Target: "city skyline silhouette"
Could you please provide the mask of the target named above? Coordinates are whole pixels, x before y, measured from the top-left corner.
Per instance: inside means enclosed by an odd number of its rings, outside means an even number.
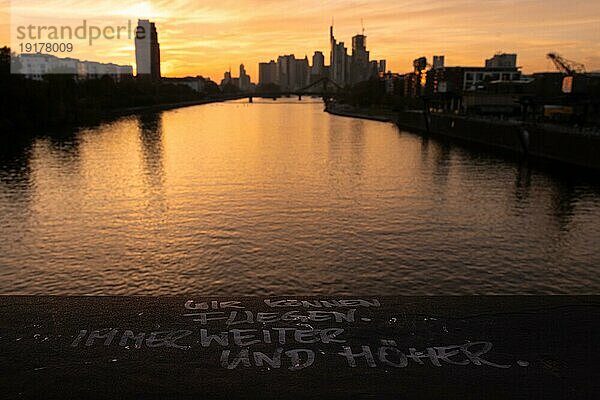
[[[412,69],[412,60],[423,55],[444,54],[448,65],[481,65],[485,59],[498,52],[517,53],[524,72],[553,71],[553,64],[544,56],[549,52],[558,52],[582,63],[591,71],[600,69],[600,32],[597,28],[599,20],[596,6],[588,2],[577,2],[569,7],[558,1],[495,1],[478,4],[466,1],[429,1],[416,4],[409,2],[356,1],[310,2],[296,13],[294,2],[197,2],[185,0],[169,1],[85,1],[53,0],[40,5],[28,0],[13,2],[2,0],[0,4],[0,43],[9,45],[11,18],[18,14],[39,22],[74,24],[86,19],[92,23],[117,24],[130,19],[135,23],[140,18],[149,18],[156,22],[160,37],[163,75],[168,77],[192,75],[202,75],[218,81],[230,65],[236,67],[243,62],[254,81],[258,76],[258,64],[284,54],[295,54],[297,58],[311,57],[314,51],[329,52],[329,26],[333,16],[337,39],[351,47],[351,37],[362,31],[363,23],[373,59],[386,59],[389,70],[406,73]],[[76,46],[75,58],[134,65],[134,41],[124,39],[119,41],[100,41],[92,46]]]

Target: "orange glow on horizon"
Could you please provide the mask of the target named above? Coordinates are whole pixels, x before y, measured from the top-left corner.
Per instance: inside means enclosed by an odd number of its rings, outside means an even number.
[[[295,0],[196,1],[190,0],[78,0],[13,0],[12,5],[26,12],[37,12],[46,15],[51,24],[58,24],[61,18],[75,21],[84,19],[114,23],[129,19],[148,18],[156,22],[161,48],[162,69],[166,76],[203,75],[218,82],[230,65],[236,76],[240,63],[244,64],[253,81],[257,82],[258,62],[273,60],[283,54],[295,54],[297,58],[312,57],[314,50],[322,51],[328,61],[329,53],[329,28],[331,17],[335,17],[334,31],[337,40],[345,43],[351,54],[351,37],[360,32],[363,18],[372,59],[386,59],[388,68],[395,72],[410,72],[413,58],[425,56],[429,59],[435,54],[445,54],[447,65],[483,65],[485,59],[500,51],[518,53],[518,63],[525,72],[555,70],[545,57],[546,52],[556,51],[585,64],[589,71],[600,70],[600,13],[595,2],[573,0],[566,8],[563,2],[556,0],[542,2],[492,1],[478,4],[457,0],[415,2],[402,0],[391,2],[378,0],[330,1],[325,2],[309,0],[299,9]],[[75,58],[134,65],[133,43],[106,41],[91,48],[80,48]],[[0,45],[10,43],[11,1],[0,0]]]

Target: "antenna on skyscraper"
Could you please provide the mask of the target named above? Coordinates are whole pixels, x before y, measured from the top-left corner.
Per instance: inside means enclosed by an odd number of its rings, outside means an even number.
[[[334,18],[333,16],[332,16],[330,28],[330,41],[333,41],[334,36],[333,32]]]
[[[362,34],[364,37],[364,32],[365,30],[364,25],[362,17],[361,20]]]

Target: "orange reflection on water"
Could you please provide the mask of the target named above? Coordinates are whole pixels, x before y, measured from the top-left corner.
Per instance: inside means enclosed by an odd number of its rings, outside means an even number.
[[[402,132],[391,124],[332,116],[323,112],[319,99],[216,103],[127,118],[60,138],[37,138],[20,153],[0,158],[0,220],[5,241],[0,242],[0,293],[34,294],[161,294],[204,293],[208,295],[273,294],[282,295],[349,294],[572,293],[598,291],[600,282],[594,268],[600,261],[594,245],[600,234],[600,189],[589,182],[572,183],[506,160]]]

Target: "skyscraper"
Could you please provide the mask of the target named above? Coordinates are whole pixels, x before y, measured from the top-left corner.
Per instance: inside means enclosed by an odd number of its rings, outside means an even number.
[[[320,51],[315,51],[312,60],[312,65],[310,68],[310,72],[309,83],[313,83],[326,76],[325,62],[323,53]]]
[[[333,33],[333,24],[330,28],[330,42],[331,46],[330,55],[330,79],[340,85],[345,85],[347,82],[347,68],[348,70],[347,50],[343,42],[337,42]]]
[[[296,77],[294,82],[293,89],[302,88],[308,84],[310,72],[309,71],[309,63],[306,54],[304,59],[296,59],[295,61]]]
[[[147,20],[138,20],[138,25],[136,31],[135,43],[136,57],[136,68],[137,76],[149,78],[155,80],[159,80],[161,77],[160,64],[160,49],[156,27],[154,23]]]
[[[315,51],[313,56],[312,59],[312,69],[311,74],[315,75],[320,76],[323,74],[324,64],[324,56],[322,52],[320,51]]]
[[[272,59],[269,63],[263,62],[259,63],[259,84],[263,85],[270,84],[275,84],[277,80],[277,63]]]
[[[240,64],[239,70],[240,68],[239,83],[239,89],[242,91],[247,91],[251,88],[251,83],[250,76],[246,74],[245,68],[243,64]]]
[[[280,86],[281,90],[290,90],[294,89],[295,84],[296,80],[296,60],[294,55],[289,55],[279,56],[277,62],[277,84]]]
[[[223,87],[231,83],[232,81],[231,68],[227,71],[225,71],[224,76],[224,77],[221,82],[220,86]]]
[[[352,57],[350,70],[351,72],[351,76],[350,83],[354,84],[369,79],[371,73],[371,69],[369,61],[369,53],[366,49],[366,36],[363,34],[357,34],[352,39]]]

